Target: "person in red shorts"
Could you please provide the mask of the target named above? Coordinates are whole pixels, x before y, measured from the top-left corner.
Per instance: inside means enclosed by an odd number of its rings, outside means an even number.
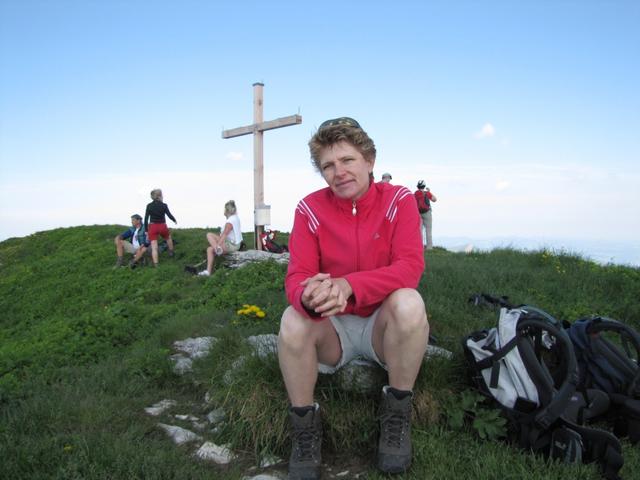
[[[177,221],[171,213],[167,204],[163,203],[163,195],[161,189],[153,189],[150,194],[152,201],[147,205],[145,215],[145,227],[148,233],[148,237],[151,242],[152,252],[152,257],[154,268],[158,263],[158,235],[166,240],[169,251],[169,256],[174,256],[174,247],[170,232],[166,224],[165,214],[177,225]]]

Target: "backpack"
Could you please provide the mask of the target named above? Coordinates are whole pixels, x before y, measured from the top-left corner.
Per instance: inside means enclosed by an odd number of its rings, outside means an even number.
[[[278,244],[275,240],[276,234],[277,236],[277,231],[273,230],[264,230],[260,236],[263,248],[267,251],[274,253],[281,253],[288,252],[287,246],[282,245]]]
[[[431,206],[430,204],[430,200],[427,195],[427,191],[418,190],[421,194],[418,198],[417,196],[417,201],[419,213],[425,213],[430,210]]]
[[[612,403],[607,415],[613,420],[613,431],[618,437],[628,436],[631,443],[638,443],[640,439],[640,368],[638,364],[640,357],[640,334],[629,326],[610,318],[595,316],[581,319],[567,326],[567,332],[574,345],[579,369],[579,389],[596,389],[606,393]]]
[[[518,307],[511,306],[505,296],[499,298],[480,293],[469,300],[478,305],[497,305],[501,307],[497,326],[471,333],[463,339],[463,349],[472,380],[477,389],[500,409],[508,424],[507,440],[519,447],[565,463],[586,463],[597,462],[604,477],[612,480],[621,478],[617,474],[623,463],[620,442],[611,433],[577,424],[577,412],[586,410],[592,406],[575,390],[579,380],[576,358],[571,340],[560,322],[547,313],[535,307],[523,305]]]

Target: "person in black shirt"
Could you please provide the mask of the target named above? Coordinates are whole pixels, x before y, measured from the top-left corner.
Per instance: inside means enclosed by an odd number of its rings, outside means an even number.
[[[177,225],[177,221],[170,211],[167,204],[163,203],[163,195],[161,189],[153,189],[150,194],[153,201],[146,206],[145,219],[145,227],[148,232],[148,237],[151,242],[152,252],[152,256],[154,267],[158,265],[158,236],[162,236],[166,241],[169,251],[169,256],[174,256],[174,247],[170,232],[166,224],[165,214]]]

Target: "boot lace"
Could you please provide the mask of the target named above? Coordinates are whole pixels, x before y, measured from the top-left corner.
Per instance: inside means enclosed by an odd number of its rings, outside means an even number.
[[[408,430],[409,421],[408,420],[408,414],[401,410],[391,410],[386,412],[381,416],[381,420],[383,440],[387,446],[395,448],[400,448]]]
[[[295,444],[295,454],[298,461],[316,460],[316,453],[319,437],[318,432],[314,429],[312,429],[308,428],[298,428],[294,429],[293,433]]]

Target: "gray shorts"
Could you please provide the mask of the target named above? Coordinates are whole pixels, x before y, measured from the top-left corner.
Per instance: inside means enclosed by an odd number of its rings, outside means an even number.
[[[319,369],[320,373],[333,373],[354,359],[358,358],[362,358],[376,362],[386,370],[387,366],[380,360],[376,354],[372,344],[372,336],[373,328],[379,312],[380,308],[377,308],[370,317],[361,317],[354,315],[349,315],[331,316],[330,319],[338,335],[342,350],[342,355],[336,366],[331,366],[323,364],[319,364]]]
[[[135,249],[131,242],[125,240],[123,243],[123,248],[125,252],[131,254],[135,254],[136,252],[136,247]]]
[[[228,238],[225,238],[225,251],[228,253],[237,252],[240,248],[241,243],[235,243],[231,242]]]

